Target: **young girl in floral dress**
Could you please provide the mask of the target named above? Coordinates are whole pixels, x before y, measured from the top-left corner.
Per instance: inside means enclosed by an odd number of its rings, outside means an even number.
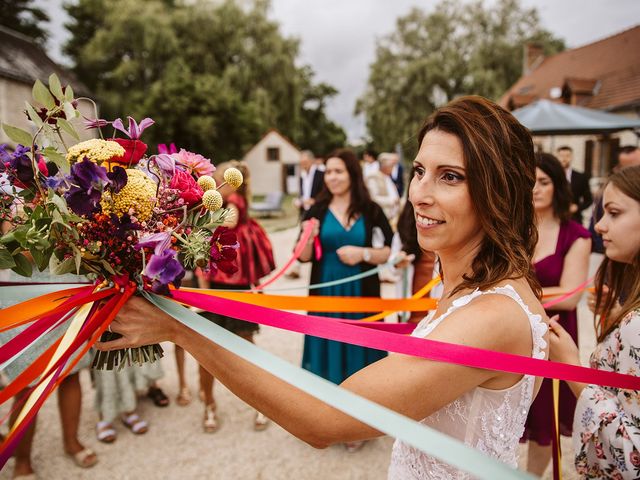
[[[606,256],[598,272],[596,280],[596,330],[598,343],[591,357],[591,368],[633,375],[640,373],[640,234],[640,166],[625,168],[611,176],[603,194],[604,216],[596,225],[596,230],[602,235]],[[573,426],[573,440],[576,470],[584,478],[636,479],[640,477],[640,392],[609,387],[567,382],[578,399]],[[580,365],[578,349],[568,333],[556,322],[551,320],[551,360]]]

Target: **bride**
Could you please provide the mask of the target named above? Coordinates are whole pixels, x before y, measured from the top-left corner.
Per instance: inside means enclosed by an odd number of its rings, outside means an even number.
[[[532,198],[535,175],[534,149],[529,133],[511,114],[483,97],[462,97],[434,112],[419,133],[420,149],[414,161],[409,199],[414,207],[419,244],[423,249],[438,253],[444,280],[444,292],[437,308],[418,325],[412,336],[536,358],[547,358],[547,319],[539,300],[541,290],[532,272],[531,259],[537,239]],[[342,387],[447,434],[515,468],[517,464],[517,448],[530,405],[541,383],[535,377],[484,370],[395,354],[366,367],[343,382]],[[332,444],[370,439],[383,434],[250,364],[182,325],[138,296],[129,300],[110,327],[124,337],[97,345],[101,351],[171,341],[189,351],[195,359],[238,396],[296,436],[318,449]],[[465,473],[396,440],[389,470],[389,479],[468,478]]]

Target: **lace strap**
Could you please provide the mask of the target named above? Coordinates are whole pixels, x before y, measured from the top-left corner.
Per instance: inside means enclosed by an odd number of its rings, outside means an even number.
[[[532,338],[533,342],[532,353],[532,358],[544,359],[547,343],[544,338],[548,328],[539,314],[533,314],[517,292],[509,283],[507,285],[483,291],[478,289],[453,301],[451,306],[441,315],[437,318],[433,320],[431,314],[424,319],[413,332],[413,336],[425,337],[430,333],[447,317],[456,310],[468,304],[474,299],[481,295],[492,294],[499,294],[507,296],[511,298],[523,309],[529,320],[532,333]]]

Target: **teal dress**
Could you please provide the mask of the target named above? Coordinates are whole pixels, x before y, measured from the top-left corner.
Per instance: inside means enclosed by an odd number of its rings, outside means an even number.
[[[302,366],[305,369],[334,383],[339,384],[351,375],[368,365],[386,356],[386,352],[311,336],[305,336]],[[322,248],[322,257],[320,261],[320,282],[322,283],[340,279],[358,274],[362,271],[360,265],[349,266],[341,262],[336,252],[340,247],[349,245],[365,247],[366,233],[364,218],[360,216],[350,229],[346,230],[329,210],[324,218],[320,231],[320,240]],[[354,281],[330,287],[320,288],[317,294],[323,296],[350,296],[357,297],[362,296],[362,281]],[[317,312],[309,314],[331,317],[355,319],[363,318],[367,314],[357,313]]]

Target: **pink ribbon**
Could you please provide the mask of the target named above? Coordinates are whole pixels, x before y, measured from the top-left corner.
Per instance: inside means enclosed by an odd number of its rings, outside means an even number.
[[[574,289],[566,293],[555,299],[549,301],[543,304],[543,307],[547,310],[551,309],[555,305],[576,294],[584,290],[587,286],[593,282],[594,278],[592,277],[584,282]]]
[[[293,254],[284,266],[275,274],[271,278],[255,287],[253,290],[261,290],[281,277],[292,264],[298,259],[305,247],[313,231],[313,229],[318,221],[314,217],[307,222],[298,242],[294,248]]]
[[[438,341],[415,337],[409,337],[371,328],[360,328],[367,323],[348,324],[341,320],[329,321],[325,318],[298,314],[276,310],[222,298],[177,290],[173,292],[174,300],[197,308],[249,322],[262,324],[318,337],[387,351],[391,351],[438,361],[477,368],[587,383],[626,389],[640,390],[640,378],[630,375],[598,370],[555,362]]]

